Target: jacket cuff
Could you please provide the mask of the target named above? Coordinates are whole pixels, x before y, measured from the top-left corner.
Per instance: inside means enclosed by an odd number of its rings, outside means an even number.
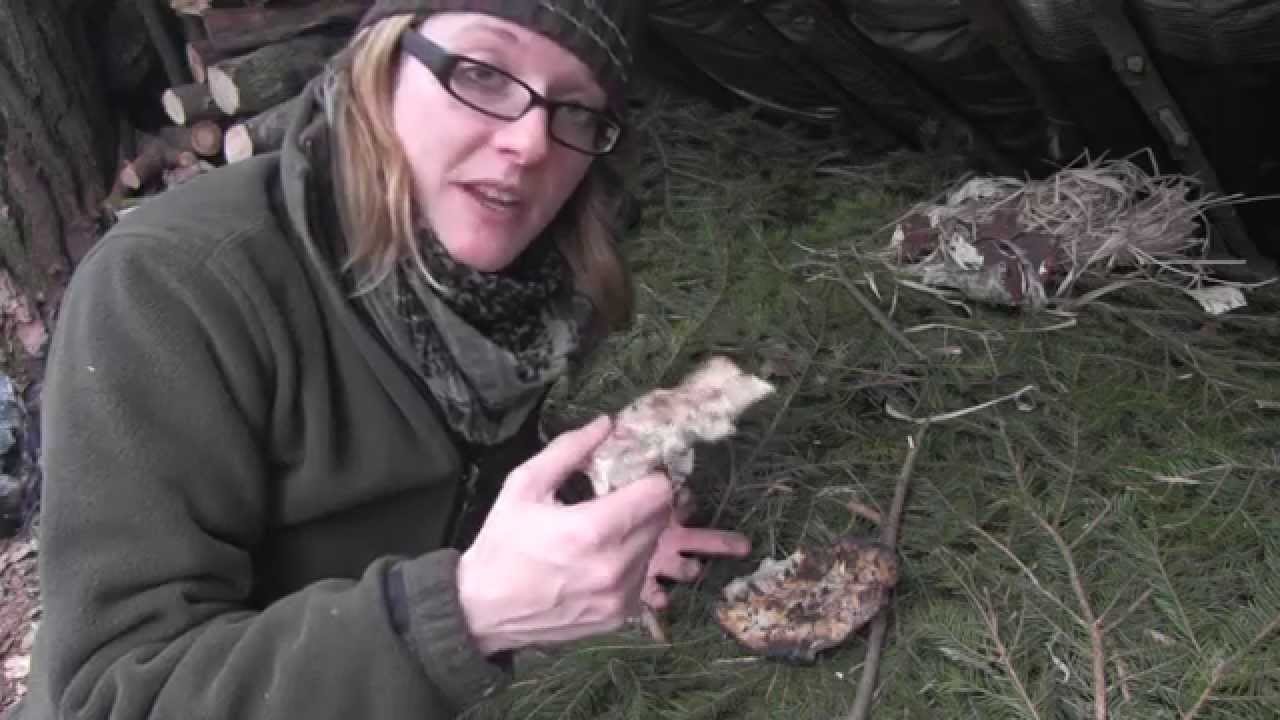
[[[511,681],[510,663],[499,657],[489,658],[482,654],[469,630],[459,601],[456,577],[459,552],[453,549],[443,549],[396,563],[387,571],[388,602],[394,625],[424,669],[430,681],[461,711],[505,688]]]

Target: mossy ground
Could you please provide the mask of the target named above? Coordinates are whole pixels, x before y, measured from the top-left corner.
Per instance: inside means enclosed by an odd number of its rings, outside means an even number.
[[[916,467],[899,540],[904,573],[893,602],[874,711],[883,718],[1094,718],[1094,650],[1078,590],[1102,626],[1106,701],[1113,718],[1265,718],[1280,706],[1280,635],[1258,637],[1280,613],[1280,291],[1250,292],[1250,307],[1213,319],[1182,293],[1144,284],[1117,291],[1066,316],[970,304],[963,308],[901,285],[874,254],[888,243],[888,225],[911,205],[945,191],[964,170],[952,159],[910,154],[861,158],[844,139],[816,137],[659,93],[640,116],[643,171],[633,179],[645,213],[624,249],[636,274],[639,314],[631,330],[613,339],[578,381],[555,395],[556,411],[576,418],[619,408],[642,391],[673,382],[707,353],[724,353],[778,384],[778,395],[751,411],[734,441],[701,451],[694,481],[706,521],[743,530],[755,541],[752,561],[714,563],[702,584],[674,592],[672,648],[655,647],[638,629],[522,658],[518,684],[475,715],[527,718],[834,718],[852,705],[865,648],[865,632],[808,667],[750,659],[717,629],[709,611],[721,586],[759,561],[846,532],[875,536],[879,528],[848,508],[851,500],[886,512],[914,425],[888,413],[923,418],[971,407],[1033,387],[1018,398],[928,428]],[[899,340],[853,299],[849,285],[876,303]]]

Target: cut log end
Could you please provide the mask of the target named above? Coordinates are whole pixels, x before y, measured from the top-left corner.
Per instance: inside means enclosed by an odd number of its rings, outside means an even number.
[[[161,102],[166,115],[178,125],[186,125],[186,111],[181,100],[173,89],[166,89],[162,95]]]
[[[252,157],[254,151],[252,138],[248,128],[243,124],[236,124],[227,130],[224,137],[224,155],[228,163],[234,163]]]
[[[237,115],[240,108],[240,93],[234,81],[225,71],[215,66],[207,68],[207,82],[210,93],[215,103],[222,112],[228,115]]]
[[[191,141],[192,149],[198,154],[205,157],[213,157],[221,152],[223,143],[223,132],[217,123],[210,121],[201,121],[191,126]]]
[[[176,125],[185,126],[220,117],[222,113],[214,102],[206,85],[202,83],[193,83],[168,88],[161,94],[161,104],[166,114]]]

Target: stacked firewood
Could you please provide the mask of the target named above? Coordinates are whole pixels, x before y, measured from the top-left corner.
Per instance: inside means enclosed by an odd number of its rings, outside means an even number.
[[[171,84],[158,99],[172,124],[153,133],[136,133],[136,140],[127,150],[116,182],[119,193],[125,195],[178,184],[220,164],[231,163],[280,147],[295,97],[349,39],[352,31],[373,0],[135,0]]]

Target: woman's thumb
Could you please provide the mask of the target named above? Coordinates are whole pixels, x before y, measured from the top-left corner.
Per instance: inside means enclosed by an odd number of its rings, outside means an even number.
[[[540,452],[518,467],[509,475],[503,489],[504,494],[511,493],[527,500],[540,501],[552,495],[573,472],[583,469],[592,453],[604,440],[612,429],[612,420],[606,415],[602,415],[583,427],[563,433],[557,437]]]

